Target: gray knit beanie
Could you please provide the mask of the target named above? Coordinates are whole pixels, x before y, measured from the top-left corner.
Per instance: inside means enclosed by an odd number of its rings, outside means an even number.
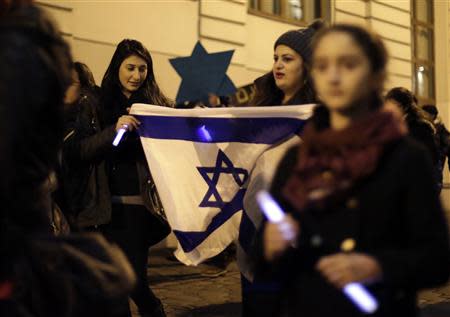
[[[309,64],[311,60],[312,51],[311,48],[311,44],[314,34],[324,26],[324,23],[320,20],[316,20],[307,27],[302,29],[296,30],[292,30],[285,33],[280,36],[275,43],[274,49],[279,45],[285,45],[296,51],[304,60],[305,62]]]

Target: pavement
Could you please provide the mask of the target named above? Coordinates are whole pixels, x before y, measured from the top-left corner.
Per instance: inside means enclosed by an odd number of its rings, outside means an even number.
[[[218,277],[204,277],[203,273],[211,274],[220,271],[211,265],[205,264],[201,264],[196,267],[183,265],[172,257],[172,249],[161,249],[151,250],[149,257],[149,265],[148,274],[151,287],[155,294],[160,298],[164,305],[165,310],[168,317],[177,316],[177,317],[198,316],[241,316],[241,310],[240,276],[235,260],[227,266],[225,274]],[[140,316],[132,304],[131,309],[134,317]]]
[[[151,250],[149,258],[149,267],[148,271],[151,288],[163,303],[168,317],[207,317],[233,317],[241,315],[241,304],[240,275],[235,260],[227,266],[227,272],[223,275],[216,277],[206,277],[201,274],[216,269],[212,265],[202,264],[196,267],[185,266],[179,262],[171,260],[171,249],[164,248]],[[419,294],[419,305],[421,309],[421,317],[450,317],[450,282],[446,285],[439,288],[424,291]],[[132,305],[133,317],[139,317],[136,308]]]

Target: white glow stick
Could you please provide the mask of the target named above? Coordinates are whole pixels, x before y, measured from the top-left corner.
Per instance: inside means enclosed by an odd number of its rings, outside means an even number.
[[[116,135],[113,141],[113,146],[117,146],[120,142],[123,136],[127,130],[128,126],[129,125],[123,125],[123,127],[118,130]]]
[[[295,237],[295,233],[290,223],[286,221],[286,217],[284,212],[278,204],[267,191],[262,190],[257,193],[256,198],[257,201],[264,214],[269,221],[278,225],[282,233],[284,238],[289,241],[294,242]]]
[[[378,303],[375,297],[360,283],[353,282],[355,283],[350,283],[344,286],[343,291],[349,299],[351,299],[354,304],[364,313],[370,314],[375,312],[378,308]]]
[[[258,204],[269,221],[280,225],[280,228],[285,239],[291,241],[295,238],[292,226],[285,220],[285,213],[271,195],[266,191],[259,191],[256,197]],[[343,291],[346,296],[364,313],[369,314],[375,312],[378,308],[378,302],[368,290],[360,283],[350,283],[344,286]]]

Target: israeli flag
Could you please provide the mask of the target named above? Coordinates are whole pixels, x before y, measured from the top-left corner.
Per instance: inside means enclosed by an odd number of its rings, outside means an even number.
[[[248,184],[254,176],[252,172],[258,159],[268,150],[282,144],[300,132],[312,112],[314,105],[263,107],[176,109],[143,104],[134,104],[130,112],[142,122],[139,131],[145,154],[169,222],[178,241],[178,245],[175,256],[186,265],[196,265],[222,251],[232,242],[238,240],[240,224],[243,213],[243,200]]]

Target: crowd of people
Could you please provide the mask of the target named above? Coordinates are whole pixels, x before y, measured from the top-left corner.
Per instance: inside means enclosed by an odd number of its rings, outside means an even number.
[[[242,278],[243,316],[363,316],[362,312],[347,298],[343,290],[348,284],[361,283],[374,296],[379,306],[372,316],[417,316],[417,291],[447,282],[450,272],[450,261],[448,228],[439,197],[443,184],[443,172],[450,149],[450,134],[442,122],[434,105],[420,107],[414,94],[405,88],[395,87],[383,96],[388,56],[381,38],[364,28],[348,24],[325,25],[319,20],[304,28],[283,33],[274,44],[273,70],[255,80],[256,95],[250,104],[255,107],[308,104],[317,104],[301,135],[301,143],[294,145],[274,163],[270,193],[287,213],[286,222],[292,234],[288,238],[280,225],[261,218],[252,245],[253,282]],[[118,44],[99,87],[87,65],[73,61],[69,47],[49,17],[30,0],[0,1],[0,61],[9,67],[0,67],[0,195],[2,202],[0,213],[0,316],[26,317],[37,316],[131,316],[128,299],[134,300],[141,316],[165,316],[163,304],[149,286],[147,272],[149,248],[164,239],[171,232],[139,139],[139,120],[128,113],[133,102],[172,107],[176,106],[159,88],[154,74],[152,58],[147,48],[138,40],[124,39]],[[119,144],[112,145],[119,130],[127,131]],[[224,102],[212,95],[210,103],[219,106]],[[248,194],[246,202],[256,198]]]

